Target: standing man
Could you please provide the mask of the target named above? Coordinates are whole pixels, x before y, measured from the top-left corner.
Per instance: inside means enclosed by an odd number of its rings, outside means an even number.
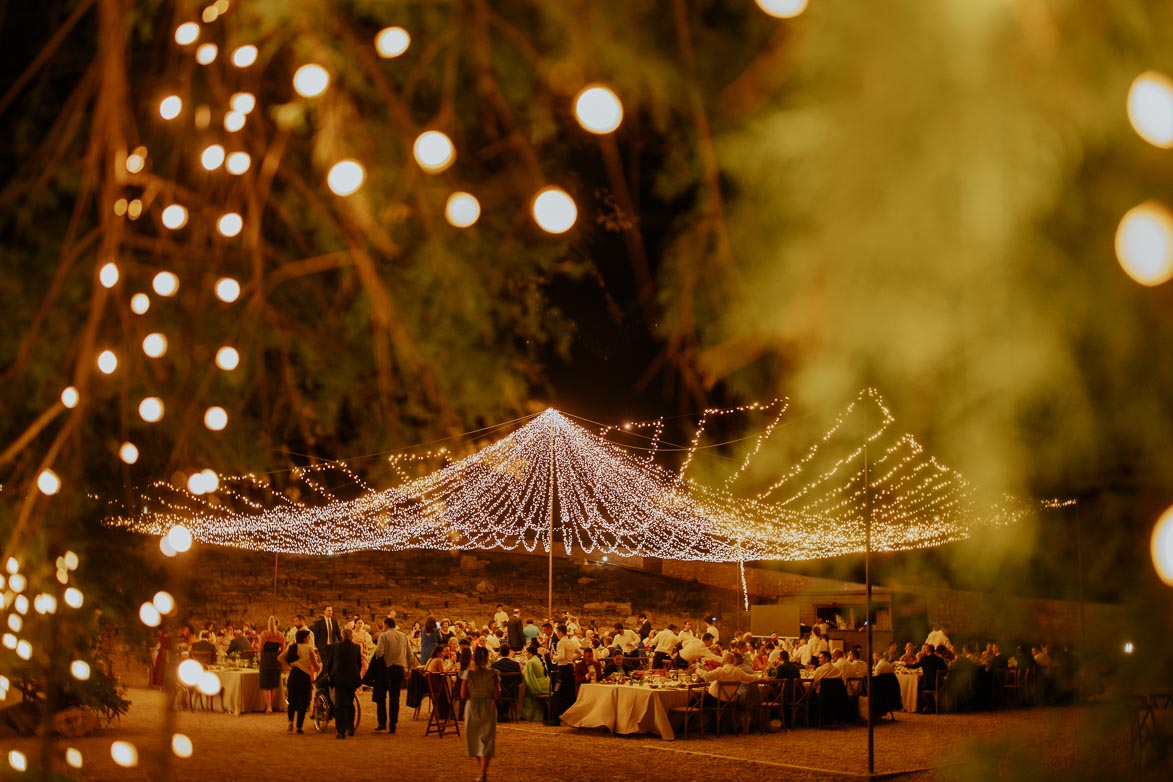
[[[295,643],[296,639],[296,633],[302,629],[309,629],[306,625],[304,615],[297,614],[293,616],[292,625],[286,632],[286,641],[287,645],[291,645]],[[307,642],[316,647],[316,642],[311,629],[309,638]]]
[[[333,609],[331,605],[326,605],[323,610],[323,614],[315,623],[312,629],[312,638],[322,660],[325,669],[329,669],[331,665],[328,655],[330,654],[330,647],[338,643],[342,637],[340,625],[333,618]]]
[[[649,643],[649,647],[653,649],[654,653],[652,665],[653,670],[668,666],[678,641],[675,624],[669,624],[668,627],[656,634]]]
[[[385,630],[379,637],[374,656],[382,659],[386,668],[387,686],[387,695],[389,699],[389,708],[381,699],[377,704],[377,731],[385,724],[388,734],[395,734],[397,726],[400,703],[400,695],[406,671],[415,666],[414,654],[411,650],[409,640],[405,634],[396,629],[396,624],[393,618],[389,617],[384,620]]]
[[[514,650],[520,652],[525,646],[525,636],[523,630],[523,624],[519,608],[514,608],[512,614],[505,628],[507,635],[507,640],[510,647]]]
[[[509,621],[509,615],[506,613],[501,604],[497,604],[495,613],[493,617],[497,627],[504,629]]]
[[[334,698],[335,706],[335,721],[338,739],[345,739],[347,735],[353,736],[355,731],[354,724],[355,715],[354,710],[355,693],[362,680],[362,655],[360,647],[352,641],[353,631],[348,628],[342,630],[340,641],[331,648],[331,657],[330,678],[335,690]]]
[[[561,715],[574,704],[576,693],[574,666],[580,650],[580,642],[576,637],[568,635],[566,624],[559,624],[555,629],[556,647],[552,655],[552,663],[556,666],[558,685],[551,698],[551,720],[557,725]]]
[[[641,613],[639,616],[639,622],[638,633],[641,641],[645,641],[652,632],[652,625],[646,613]]]

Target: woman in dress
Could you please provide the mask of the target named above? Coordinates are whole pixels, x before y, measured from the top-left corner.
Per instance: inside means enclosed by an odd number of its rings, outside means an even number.
[[[420,659],[426,661],[431,661],[433,654],[433,649],[438,645],[440,640],[437,620],[432,616],[428,616],[425,621],[424,627],[421,634]]]
[[[166,628],[161,626],[158,632],[158,649],[152,667],[149,686],[154,689],[163,689],[172,643],[171,638]]]
[[[288,707],[287,712],[289,722],[286,730],[293,733],[296,719],[296,732],[302,734],[305,716],[309,706],[313,687],[313,680],[321,667],[321,661],[316,648],[308,643],[310,633],[308,629],[297,630],[294,644],[289,645],[281,659],[289,669],[287,692]]]
[[[537,654],[531,655],[523,670],[523,677],[525,684],[525,700],[523,706],[523,719],[529,721],[544,721],[546,715],[544,707],[531,696],[550,694],[550,681],[542,659],[547,651],[545,647],[538,647]]]
[[[267,629],[258,635],[261,653],[259,664],[259,684],[265,702],[267,715],[273,712],[272,706],[274,695],[280,687],[280,682],[282,667],[279,660],[286,648],[285,637],[278,631],[278,619],[272,615],[268,618]]]
[[[360,647],[364,669],[368,665],[371,657],[374,651],[375,646],[370,633],[366,628],[365,622],[360,618],[356,616],[353,622],[352,629],[352,641]]]
[[[437,645],[433,647],[432,655],[425,668],[425,676],[429,684],[430,691],[434,693],[432,708],[442,719],[447,719],[449,708],[449,700],[445,677],[448,669],[447,658],[447,646]]]
[[[480,782],[486,782],[489,765],[495,751],[495,736],[497,717],[496,701],[500,695],[500,684],[498,671],[489,667],[489,654],[486,648],[478,646],[473,654],[472,666],[463,674],[461,696],[465,704],[464,725],[468,756],[478,758],[481,772]]]

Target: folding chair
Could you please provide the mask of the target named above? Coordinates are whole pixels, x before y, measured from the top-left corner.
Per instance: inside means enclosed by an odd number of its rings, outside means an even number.
[[[795,725],[801,716],[803,725],[810,726],[810,707],[814,688],[813,681],[809,679],[793,679],[791,684],[793,696],[790,708],[790,726]]]
[[[940,714],[941,695],[944,689],[944,684],[948,673],[943,671],[938,671],[932,682],[928,682],[929,686],[920,690],[920,703],[918,711],[926,711],[931,706],[933,714]]]
[[[702,684],[689,684],[686,691],[687,697],[685,705],[670,707],[669,712],[673,714],[680,714],[683,718],[683,736],[687,739],[690,722],[694,716],[699,717],[700,730],[703,737],[705,728],[704,711],[704,696],[708,685]]]
[[[522,673],[505,672],[500,674],[500,697],[498,701],[498,716],[511,722],[516,722],[518,717],[518,704],[522,695],[524,684]]]
[[[721,735],[721,723],[727,714],[733,721],[733,733],[739,732],[739,713],[744,713],[744,709],[740,708],[737,699],[737,692],[742,685],[737,682],[716,682],[718,694],[715,704],[712,708],[715,718],[717,735]]]
[[[435,733],[441,738],[451,726],[460,737],[460,728],[459,721],[456,717],[456,710],[453,702],[449,677],[445,674],[429,673],[425,676],[432,705],[425,736]]]
[[[786,726],[785,704],[788,680],[782,679],[765,679],[751,685],[758,693],[755,711],[759,729],[764,732],[769,730],[771,716],[776,715],[785,730]]]

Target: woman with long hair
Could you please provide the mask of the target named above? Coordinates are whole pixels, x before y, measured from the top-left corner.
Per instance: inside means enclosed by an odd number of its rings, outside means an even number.
[[[440,645],[433,646],[432,655],[425,668],[425,673],[433,698],[432,709],[443,719],[447,719],[449,711],[449,703],[448,692],[445,679],[447,670],[446,651],[448,646]]]
[[[496,700],[500,697],[500,684],[498,671],[489,667],[489,653],[485,647],[477,647],[473,654],[471,667],[463,674],[461,696],[465,704],[464,725],[468,756],[478,758],[481,772],[480,782],[486,782],[489,763],[495,752],[495,734],[497,718]]]
[[[267,629],[257,636],[261,649],[259,664],[259,684],[265,702],[267,715],[272,712],[274,694],[280,687],[280,682],[282,666],[279,660],[286,647],[285,636],[278,630],[278,621],[275,616],[269,615],[267,625]]]
[[[439,644],[440,638],[437,620],[432,616],[428,616],[425,621],[424,627],[420,639],[420,658],[429,662],[432,658],[433,649]]]
[[[550,694],[550,679],[543,662],[543,658],[547,652],[546,647],[539,647],[536,654],[532,654],[523,669],[523,677],[525,685],[525,700],[523,706],[523,719],[529,721],[544,721],[546,717],[545,707],[536,701],[532,696]]]
[[[302,629],[297,631],[294,644],[289,645],[281,659],[289,667],[288,688],[288,723],[287,731],[293,732],[296,718],[296,733],[303,734],[303,726],[306,713],[309,707],[313,686],[313,680],[321,667],[321,661],[316,648],[308,642],[310,629]]]

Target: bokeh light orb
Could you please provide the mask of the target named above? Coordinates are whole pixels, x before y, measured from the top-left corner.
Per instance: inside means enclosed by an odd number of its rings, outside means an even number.
[[[405,53],[409,47],[411,42],[410,34],[402,27],[395,26],[385,28],[376,35],[375,42],[375,47],[379,56],[387,59],[398,57]]]
[[[351,195],[361,187],[365,179],[365,171],[362,165],[355,160],[347,159],[334,164],[329,171],[327,177],[327,184],[331,191],[337,195],[343,197]]]
[[[162,221],[164,226],[172,230],[177,230],[183,227],[187,223],[188,215],[186,208],[178,204],[171,204],[164,209],[162,215]]]
[[[23,752],[14,749],[9,751],[7,756],[10,767],[15,771],[21,773],[27,771],[28,767],[27,757]]]
[[[232,95],[229,102],[231,109],[246,115],[252,112],[256,106],[256,98],[254,94],[247,92],[239,92]]]
[[[152,602],[145,602],[140,606],[139,615],[140,620],[146,627],[157,627],[161,622],[161,617],[159,612]]]
[[[170,615],[176,610],[176,603],[173,596],[169,592],[163,591],[159,591],[154,596],[152,602],[162,615]]]
[[[63,601],[70,607],[76,609],[81,608],[84,603],[84,594],[77,587],[68,587],[63,594]]]
[[[207,696],[214,696],[220,693],[221,687],[221,683],[218,675],[214,672],[205,670],[200,676],[196,687],[199,692]]]
[[[167,271],[161,271],[155,275],[152,281],[152,288],[159,296],[166,297],[174,296],[179,291],[179,278],[174,273]]]
[[[231,55],[231,60],[233,65],[239,68],[244,68],[249,67],[257,61],[259,50],[255,45],[247,44],[239,47],[234,50]]]
[[[460,228],[470,227],[477,222],[481,213],[481,208],[478,200],[472,195],[466,192],[455,192],[449,196],[446,203],[445,212],[446,218],[451,225]]]
[[[80,395],[77,387],[69,386],[63,390],[60,398],[62,403],[66,408],[71,409],[75,408],[80,401]]]
[[[452,165],[456,157],[456,150],[450,138],[444,133],[434,130],[428,130],[418,136],[413,146],[413,154],[417,163],[424,171],[432,174],[441,173]]]
[[[161,420],[164,415],[164,405],[161,399],[157,397],[152,396],[144,398],[141,402],[138,409],[140,417],[146,422],[151,423],[155,423]]]
[[[111,748],[111,757],[117,765],[126,768],[136,767],[138,763],[138,756],[137,749],[133,743],[119,740],[112,743]]]
[[[101,285],[108,289],[114,287],[117,283],[120,276],[118,268],[116,264],[112,262],[108,262],[102,266],[99,272],[99,280]]]
[[[186,734],[177,733],[173,735],[171,745],[173,753],[179,758],[183,759],[187,759],[191,757],[193,753],[193,744],[190,738]]]
[[[211,144],[204,149],[201,154],[201,164],[205,170],[211,171],[220,167],[225,161],[225,148],[219,144]]]
[[[212,431],[221,431],[226,428],[228,421],[228,415],[224,408],[217,406],[212,406],[207,409],[205,413],[204,420],[205,427]]]
[[[130,308],[133,313],[139,315],[145,314],[150,309],[150,301],[149,296],[141,292],[133,295],[130,302]]]
[[[776,18],[793,18],[798,16],[803,13],[809,4],[809,0],[755,0],[760,9],[767,14]]]
[[[243,228],[243,220],[240,214],[233,212],[222,215],[218,220],[217,225],[217,229],[220,234],[227,238],[232,238],[238,236],[241,232]]]
[[[177,671],[177,676],[180,682],[186,686],[193,687],[198,683],[200,675],[203,673],[203,666],[196,660],[190,658],[179,663]]]
[[[1173,587],[1173,505],[1158,519],[1153,531],[1151,541],[1151,554],[1157,574],[1166,585]]]
[[[72,676],[79,681],[85,681],[89,679],[91,675],[91,669],[89,664],[83,660],[73,660],[70,666],[70,671]]]
[[[167,538],[171,546],[176,552],[181,553],[188,551],[191,547],[193,542],[193,538],[190,531],[184,525],[176,524],[171,527],[167,534]]]
[[[159,105],[159,114],[165,120],[172,120],[179,116],[182,110],[183,103],[181,98],[176,95],[169,95],[162,99]]]
[[[240,131],[246,123],[246,115],[240,111],[231,110],[225,113],[223,124],[226,131],[233,133]]]
[[[137,463],[140,455],[139,450],[134,443],[127,441],[120,446],[119,453],[120,458],[125,464],[132,465]]]
[[[216,44],[208,42],[200,45],[197,49],[195,57],[196,61],[202,65],[209,65],[216,60],[218,53],[218,48]]]
[[[592,133],[603,135],[614,131],[622,124],[623,114],[622,105],[617,95],[605,85],[590,85],[579,92],[574,101],[575,116],[582,127]]]
[[[199,38],[200,32],[200,26],[196,23],[191,21],[180,24],[176,29],[174,35],[174,39],[177,44],[184,46],[192,44]]]
[[[1119,262],[1127,274],[1138,283],[1148,286],[1160,285],[1173,277],[1173,215],[1162,205],[1154,201],[1147,201],[1128,211],[1121,220],[1115,238],[1115,250]]]
[[[66,749],[65,757],[67,765],[75,769],[79,769],[83,767],[83,757],[81,752],[77,748],[71,747]]]
[[[322,66],[310,63],[299,67],[293,76],[293,85],[296,92],[302,97],[311,98],[321,95],[329,87],[330,75]]]
[[[166,336],[160,333],[155,332],[147,335],[144,339],[142,345],[143,351],[148,357],[155,358],[159,358],[166,354],[168,346],[168,342]]]
[[[238,351],[234,348],[230,346],[224,346],[218,349],[215,359],[216,366],[225,371],[231,371],[237,368],[239,364],[240,358]]]
[[[105,374],[111,374],[117,369],[118,361],[116,354],[110,350],[104,350],[98,355],[97,364],[100,371]]]
[[[239,151],[229,154],[225,163],[225,168],[230,174],[239,176],[248,171],[251,165],[251,158],[249,153]]]
[[[1141,138],[1157,147],[1165,149],[1173,147],[1173,82],[1165,75],[1155,71],[1148,71],[1139,75],[1131,84],[1127,98],[1127,115],[1133,128]]]
[[[550,186],[542,190],[535,196],[532,207],[532,214],[537,224],[544,230],[553,234],[560,234],[566,232],[574,225],[577,219],[577,208],[572,198],[561,188]]]
[[[48,497],[56,494],[60,491],[61,485],[61,480],[53,470],[46,468],[39,473],[36,483],[39,490]]]
[[[241,287],[239,282],[233,278],[225,277],[217,280],[215,284],[215,294],[220,301],[227,303],[232,303],[238,300],[241,293]]]
[[[175,551],[167,537],[165,535],[160,538],[159,547],[160,550],[166,557],[171,558],[177,556],[178,552]]]

